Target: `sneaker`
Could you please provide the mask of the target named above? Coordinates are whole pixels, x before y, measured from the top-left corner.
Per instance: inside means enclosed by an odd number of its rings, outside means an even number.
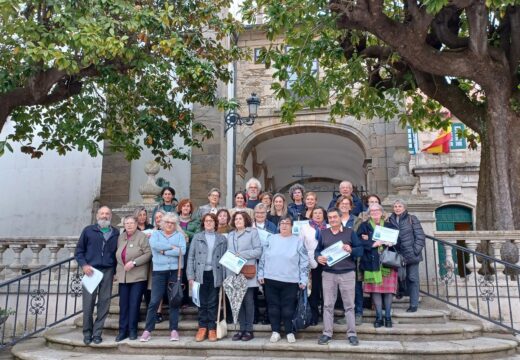
[[[288,333],[287,335],[287,339],[288,343],[295,343],[296,341],[295,337],[293,333]]]
[[[151,338],[151,332],[150,332],[146,330],[145,330],[141,336],[139,340],[141,341],[139,342],[148,342]]]
[[[360,344],[359,343],[357,336],[352,336],[348,337],[349,342],[352,346],[356,346]]]
[[[273,343],[274,343],[278,342],[281,338],[280,334],[277,332],[272,332],[272,334],[270,338],[270,342]]]
[[[333,339],[329,336],[325,335],[321,335],[321,336],[318,341],[318,344],[321,345],[326,345]]]
[[[170,341],[179,341],[179,335],[177,331],[176,330],[172,330],[170,334]]]
[[[363,316],[360,314],[356,314],[355,317],[355,325],[358,326],[362,325],[363,321]]]

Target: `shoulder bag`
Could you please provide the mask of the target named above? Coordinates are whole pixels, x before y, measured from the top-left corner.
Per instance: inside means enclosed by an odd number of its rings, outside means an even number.
[[[170,308],[175,308],[179,307],[182,303],[183,296],[182,277],[182,262],[183,256],[182,251],[179,247],[179,258],[178,262],[177,281],[173,282],[173,281],[168,283],[167,289],[169,304]]]
[[[240,273],[244,275],[246,279],[251,279],[255,278],[256,274],[256,264],[252,264],[248,265],[246,264],[241,268]],[[233,242],[235,246],[235,251],[238,252],[238,241],[236,237],[236,233],[235,231]],[[236,240],[236,245],[235,243]],[[252,245],[252,240],[251,243]]]
[[[226,310],[225,297],[223,287],[221,286],[219,293],[219,300],[217,318],[216,330],[217,334],[217,339],[221,339],[227,336]],[[223,309],[223,318],[221,321],[221,306]]]
[[[402,257],[394,248],[395,251],[391,251],[390,252],[389,247],[386,247],[383,252],[379,255],[380,257],[380,262],[384,267],[397,269],[405,265],[404,259]]]

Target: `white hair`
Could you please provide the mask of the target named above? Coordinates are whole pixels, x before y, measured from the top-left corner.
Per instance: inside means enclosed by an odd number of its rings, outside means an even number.
[[[407,205],[405,201],[401,199],[397,199],[393,202],[393,206],[395,206],[396,204],[400,204],[405,208],[403,209],[407,209]]]
[[[262,186],[259,180],[253,177],[246,182],[246,191],[254,182],[255,186],[256,184],[259,192],[260,192],[262,188]]]

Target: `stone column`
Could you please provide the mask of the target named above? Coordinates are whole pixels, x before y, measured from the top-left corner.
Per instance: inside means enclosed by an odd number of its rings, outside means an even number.
[[[400,199],[406,202],[408,212],[416,216],[420,221],[426,235],[433,236],[436,229],[435,211],[442,203],[425,196],[417,195],[411,193],[417,179],[410,174],[408,169],[410,158],[410,154],[406,148],[398,148],[394,153],[394,160],[398,167],[398,175],[391,179],[391,183],[398,194],[393,194],[385,198],[382,205],[388,213],[392,213],[392,207],[395,200]],[[434,245],[433,241],[426,239],[425,250],[426,251],[422,253],[428,255],[420,266],[421,286],[426,286],[426,281],[428,276],[431,285],[435,275],[438,270],[434,265],[439,263],[438,254],[438,249],[434,249]],[[435,253],[438,259],[433,258]]]

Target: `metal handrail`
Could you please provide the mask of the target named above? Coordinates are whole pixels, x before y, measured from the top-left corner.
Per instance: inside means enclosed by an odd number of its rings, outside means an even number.
[[[16,278],[0,283],[0,295],[5,299],[0,301],[0,308],[14,311],[0,327],[0,349],[9,347],[50,327],[68,320],[82,312],[82,308],[78,303],[78,297],[82,296],[82,290],[81,279],[83,275],[73,256],[65,260],[55,263]]]
[[[423,248],[424,260],[420,266],[424,267],[424,273],[427,279],[422,279],[421,293],[490,322],[516,334],[520,333],[520,316],[516,319],[513,311],[520,303],[520,266],[493,257],[431,236],[425,237],[433,242],[433,256],[428,255],[428,245]],[[438,253],[438,244],[451,252],[456,251],[453,262],[448,263],[447,259],[453,257],[453,253],[442,261]],[[509,275],[502,273],[502,269],[506,269],[511,273],[517,274],[516,279],[510,279]],[[459,269],[459,260],[464,263],[464,269]],[[428,263],[433,259],[434,264]]]

